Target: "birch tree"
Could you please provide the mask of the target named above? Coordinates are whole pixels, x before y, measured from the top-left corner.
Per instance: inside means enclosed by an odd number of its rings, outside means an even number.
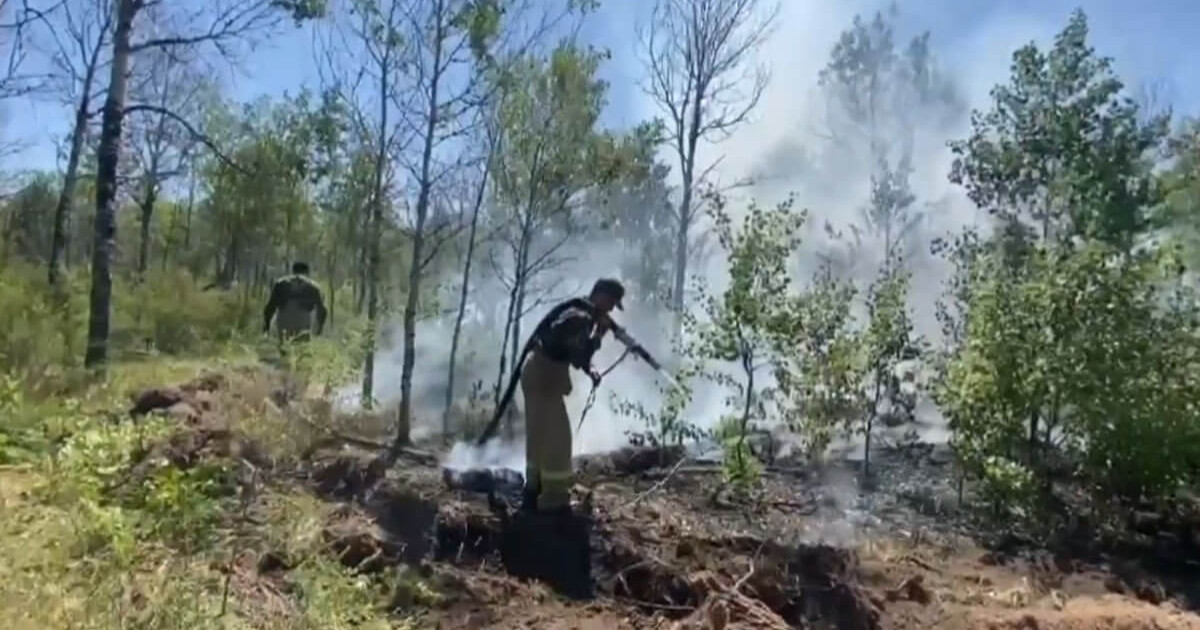
[[[467,137],[471,122],[479,118],[470,114],[478,104],[484,84],[482,71],[491,61],[491,47],[500,35],[504,3],[498,0],[416,0],[405,5],[405,37],[409,44],[405,61],[406,91],[396,93],[403,124],[416,135],[411,152],[402,153],[401,165],[414,187],[415,199],[412,204],[410,256],[402,324],[401,395],[392,455],[409,442],[412,405],[412,378],[415,365],[416,326],[424,274],[453,233],[454,221],[431,221],[431,199],[444,179],[463,166],[464,160],[477,159],[478,153],[455,150],[455,141]]]
[[[923,216],[915,207],[916,197],[909,188],[919,128],[938,131],[959,118],[964,109],[956,87],[937,66],[930,50],[930,34],[926,32],[914,36],[906,45],[898,44],[895,26],[899,13],[894,5],[886,12],[878,12],[869,20],[856,15],[851,26],[841,34],[818,78],[826,100],[826,182],[835,171],[843,183],[845,171],[865,173],[869,192],[857,224],[853,225],[856,246],[861,246],[861,231],[880,241],[881,264],[886,267],[892,259],[911,255]]]
[[[365,299],[368,328],[364,343],[364,362],[360,396],[363,408],[371,409],[375,402],[375,364],[379,322],[381,318],[380,282],[383,274],[381,256],[381,236],[386,216],[393,208],[393,162],[403,145],[411,139],[412,133],[403,128],[396,109],[396,98],[405,48],[409,45],[404,34],[406,5],[400,0],[353,0],[342,20],[335,24],[332,40],[325,54],[328,89],[335,91],[349,113],[355,133],[370,161],[370,185],[362,234],[366,245],[364,249],[362,295]]]
[[[676,158],[681,180],[680,199],[675,215],[674,274],[672,305],[677,314],[682,313],[692,231],[696,218],[696,191],[716,163],[705,166],[698,165],[698,151],[701,141],[717,142],[726,138],[747,120],[766,88],[768,76],[764,67],[753,64],[753,52],[766,41],[770,27],[778,11],[778,5],[769,5],[762,0],[656,0],[651,22],[638,33],[647,77],[643,87],[666,120],[665,138]]]
[[[458,352],[466,310],[470,293],[470,284],[478,243],[478,228],[490,183],[492,166],[499,148],[499,133],[490,115],[488,122],[483,125],[483,132],[486,139],[487,154],[474,181],[467,177],[468,191],[473,185],[473,197],[470,201],[469,224],[463,256],[457,307],[455,313],[448,362],[447,382],[442,422],[442,431],[444,438],[450,434],[449,421],[455,393]],[[492,111],[485,110],[485,115],[489,115]]]

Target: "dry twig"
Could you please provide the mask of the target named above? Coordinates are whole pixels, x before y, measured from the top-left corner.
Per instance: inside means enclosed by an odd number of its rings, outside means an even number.
[[[640,493],[628,502],[620,507],[618,511],[634,506],[654,492],[662,488],[668,482],[687,460],[687,458],[681,458],[667,473],[664,477],[644,492]]]

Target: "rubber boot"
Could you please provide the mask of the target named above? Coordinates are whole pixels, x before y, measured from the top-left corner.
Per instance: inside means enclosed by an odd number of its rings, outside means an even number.
[[[537,512],[537,499],[539,492],[537,486],[526,482],[522,492],[522,502],[521,511],[532,513]]]

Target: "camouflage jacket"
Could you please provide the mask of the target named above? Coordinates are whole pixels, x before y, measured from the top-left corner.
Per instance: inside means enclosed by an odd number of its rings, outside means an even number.
[[[322,332],[327,314],[321,290],[315,282],[303,275],[289,275],[277,280],[273,286],[269,300],[264,310],[264,330],[268,330],[273,317],[280,332],[294,334],[315,330],[318,335]]]

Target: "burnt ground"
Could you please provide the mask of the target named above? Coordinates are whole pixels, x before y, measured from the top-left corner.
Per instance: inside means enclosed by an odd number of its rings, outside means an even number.
[[[1125,554],[1076,543],[1074,553],[1037,544],[1029,537],[982,528],[972,512],[960,506],[947,458],[934,450],[896,451],[875,457],[877,480],[871,493],[858,492],[853,465],[830,466],[820,470],[773,468],[766,471],[761,488],[746,499],[728,491],[717,468],[680,460],[680,454],[634,449],[581,461],[575,499],[587,516],[574,531],[588,540],[587,598],[564,597],[561,579],[552,584],[512,576],[577,560],[568,531],[526,521],[514,514],[519,475],[448,474],[437,466],[438,457],[414,449],[389,471],[380,469],[372,451],[326,441],[294,463],[259,461],[279,483],[293,484],[336,505],[324,529],[325,548],[349,568],[395,582],[392,609],[424,626],[454,630],[485,628],[608,629],[838,628],[848,630],[939,628],[1083,629],[1200,628],[1197,601],[1186,586],[1200,584],[1200,577],[1183,552],[1200,528],[1159,522],[1148,543],[1126,543]],[[231,453],[253,460],[262,449],[219,425],[208,412],[226,384],[211,380],[203,385],[156,390],[160,400],[140,399],[139,412],[162,408],[181,421],[180,434],[160,446],[175,465],[186,466],[201,457]],[[266,548],[239,573],[240,596],[286,600],[289,559]],[[421,596],[412,586],[414,577],[438,596]],[[1152,560],[1174,557],[1168,572]]]

